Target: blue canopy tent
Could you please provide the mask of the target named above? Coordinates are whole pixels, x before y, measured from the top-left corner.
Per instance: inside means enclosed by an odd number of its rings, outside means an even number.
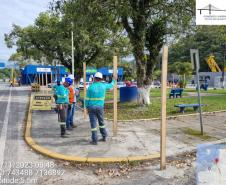
[[[86,72],[87,80],[88,82],[89,80],[90,79],[88,78],[93,77],[96,72],[101,72],[103,74],[103,78],[107,81],[111,81],[111,80],[113,76],[113,69],[108,67],[103,67],[98,69],[94,68],[87,68]],[[124,74],[123,68],[118,68],[118,81],[122,81],[123,79],[123,72]]]
[[[102,73],[103,74],[103,78],[107,80],[108,81],[112,79],[113,77],[113,69],[108,67],[101,67],[103,68],[99,68],[97,71]],[[123,72],[124,74],[123,68],[118,68],[118,81],[122,81],[123,79]]]
[[[38,77],[39,78],[44,81],[45,84],[46,82],[46,73],[47,75],[47,83],[51,83],[51,73],[52,75],[52,80],[54,81],[58,78],[61,80],[66,74],[67,76],[66,68],[63,66],[52,66],[34,65],[26,65],[24,69],[22,70],[21,71],[21,83],[24,84],[28,85],[30,84],[38,81]]]

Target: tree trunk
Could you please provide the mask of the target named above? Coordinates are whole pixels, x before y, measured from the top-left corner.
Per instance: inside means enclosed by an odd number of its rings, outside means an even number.
[[[149,105],[151,103],[150,98],[150,91],[151,87],[150,86],[146,86],[144,87],[139,87],[138,90],[138,104],[145,105]]]
[[[137,77],[138,95],[138,104],[143,105],[149,105],[150,103],[150,86],[151,84],[149,80],[148,81],[149,76],[148,78],[146,71],[147,73],[147,60],[144,53],[143,52],[140,48],[134,48],[135,57],[136,63],[137,73]]]

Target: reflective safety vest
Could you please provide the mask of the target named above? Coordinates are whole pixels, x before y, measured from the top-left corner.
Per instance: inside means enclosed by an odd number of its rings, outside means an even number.
[[[111,83],[95,82],[90,86],[89,86],[85,100],[85,106],[86,108],[89,107],[97,106],[102,107],[104,106],[104,102],[105,98],[106,90],[112,89],[115,83],[114,79]]]
[[[69,94],[69,91],[62,85],[58,85],[54,86],[54,93],[56,96],[56,104],[68,104],[69,102],[69,96],[68,98]]]
[[[69,102],[71,105],[74,101],[74,91],[73,86],[69,86],[68,88],[69,92]]]

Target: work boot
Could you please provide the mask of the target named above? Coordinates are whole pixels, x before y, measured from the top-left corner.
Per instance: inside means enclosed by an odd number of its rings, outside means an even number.
[[[74,129],[71,127],[67,127],[66,130],[71,131]]]
[[[106,137],[102,137],[104,138],[99,139],[99,141],[104,142],[106,142]]]
[[[98,145],[99,144],[95,141],[90,141],[90,144],[94,145]]]
[[[65,135],[72,135],[67,131],[65,131]]]
[[[61,131],[61,136],[62,138],[66,138],[68,136],[65,136],[66,132],[65,125],[60,125]]]

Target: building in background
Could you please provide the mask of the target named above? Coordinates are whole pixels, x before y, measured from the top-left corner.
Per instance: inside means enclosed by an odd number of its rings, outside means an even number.
[[[46,85],[46,81],[47,83],[51,83],[51,78],[54,83],[57,79],[63,80],[61,79],[67,75],[67,71],[65,67],[63,66],[53,66],[35,65],[26,65],[24,69],[21,69],[21,83],[27,85],[28,85],[32,83],[40,81],[40,82],[45,83],[42,85]]]
[[[96,72],[101,72],[103,75],[103,79],[106,81],[111,81],[113,77],[113,69],[109,67],[104,67],[100,68],[97,68],[99,69],[93,68],[87,68],[86,73],[87,79],[86,77],[87,81],[91,81],[92,77],[94,76]],[[123,68],[118,68],[118,81],[123,81],[123,78],[124,72]]]

